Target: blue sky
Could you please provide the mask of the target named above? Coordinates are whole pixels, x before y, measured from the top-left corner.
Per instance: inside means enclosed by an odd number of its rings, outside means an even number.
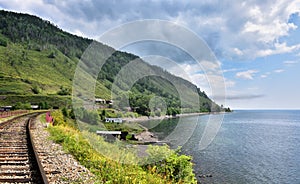
[[[64,1],[54,0],[34,0],[20,1],[14,0],[6,1],[0,0],[0,8],[8,10],[33,14],[49,20],[66,31],[82,36],[96,39],[106,31],[128,22],[146,19],[156,19],[167,20],[186,27],[203,39],[212,50],[218,59],[223,72],[226,88],[226,105],[236,109],[300,109],[300,67],[300,0],[271,0],[261,1],[257,0],[245,1],[191,1],[187,2],[170,0],[164,1],[137,1],[129,0],[125,1],[83,0],[68,0]],[[210,90],[204,76],[199,72],[195,71],[195,67],[190,63],[188,58],[179,53],[171,55],[189,75],[191,81],[210,94]],[[150,54],[158,46],[154,44],[148,43],[140,46],[129,46],[124,49],[139,55],[145,54],[145,48]],[[168,51],[168,47],[161,47],[160,51]],[[170,67],[169,71],[176,74]]]

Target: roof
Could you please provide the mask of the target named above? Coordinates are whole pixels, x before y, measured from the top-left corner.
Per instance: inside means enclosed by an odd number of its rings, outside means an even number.
[[[12,106],[2,106],[2,108],[12,108]]]
[[[113,135],[114,134],[121,135],[121,131],[96,131],[96,134],[100,134]]]
[[[95,101],[105,101],[105,99],[96,98]]]

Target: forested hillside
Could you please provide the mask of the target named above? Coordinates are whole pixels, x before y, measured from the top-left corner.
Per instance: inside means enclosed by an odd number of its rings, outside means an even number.
[[[57,107],[70,105],[72,87],[75,69],[82,55],[93,40],[76,36],[62,30],[48,21],[42,19],[32,15],[2,11],[0,13],[0,105],[12,105],[17,102],[28,102],[32,104],[37,104],[41,102],[45,102],[51,107]],[[158,67],[149,65],[134,55],[129,53],[114,50],[109,46],[98,43],[104,52],[109,51],[113,51],[112,56],[107,60],[99,73],[95,91],[96,98],[112,99],[111,92],[112,85],[116,77],[122,68],[131,61],[138,59],[144,69],[150,68],[160,75],[143,77],[139,80],[128,90],[125,82],[120,81],[118,90],[114,92],[117,104],[121,106],[124,94],[129,95],[130,103],[130,107],[139,114],[148,115],[150,111],[149,100],[156,96],[163,98],[167,106],[170,113],[174,112],[179,113],[181,108],[186,112],[190,112],[211,111],[213,105],[215,110],[221,109],[208,98],[204,92],[188,81],[173,75]],[[194,94],[198,95],[200,103],[195,107],[193,96]],[[185,91],[185,94],[180,96],[180,91]],[[89,68],[93,68],[93,63],[90,64]],[[173,86],[176,82],[177,87]]]

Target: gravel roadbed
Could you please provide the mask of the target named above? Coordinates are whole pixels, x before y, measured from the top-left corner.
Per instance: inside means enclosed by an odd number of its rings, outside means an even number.
[[[46,131],[45,126],[39,120],[39,116],[34,120],[32,130],[34,142],[37,148],[38,154],[43,166],[48,178],[49,183],[61,184],[78,183],[83,183],[87,184],[94,183],[92,179],[95,176],[87,170],[84,166],[80,165],[78,161],[75,160],[73,156],[64,152],[62,146],[53,142],[53,141],[49,140],[50,133]]]

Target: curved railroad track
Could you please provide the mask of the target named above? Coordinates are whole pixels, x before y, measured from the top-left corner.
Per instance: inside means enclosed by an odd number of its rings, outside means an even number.
[[[21,117],[15,118],[6,122],[0,124],[0,183],[34,183],[39,184],[48,183],[45,173],[42,167],[36,152],[34,144],[31,139],[30,126],[31,119],[35,118],[39,113],[33,113],[35,114],[26,115]]]

